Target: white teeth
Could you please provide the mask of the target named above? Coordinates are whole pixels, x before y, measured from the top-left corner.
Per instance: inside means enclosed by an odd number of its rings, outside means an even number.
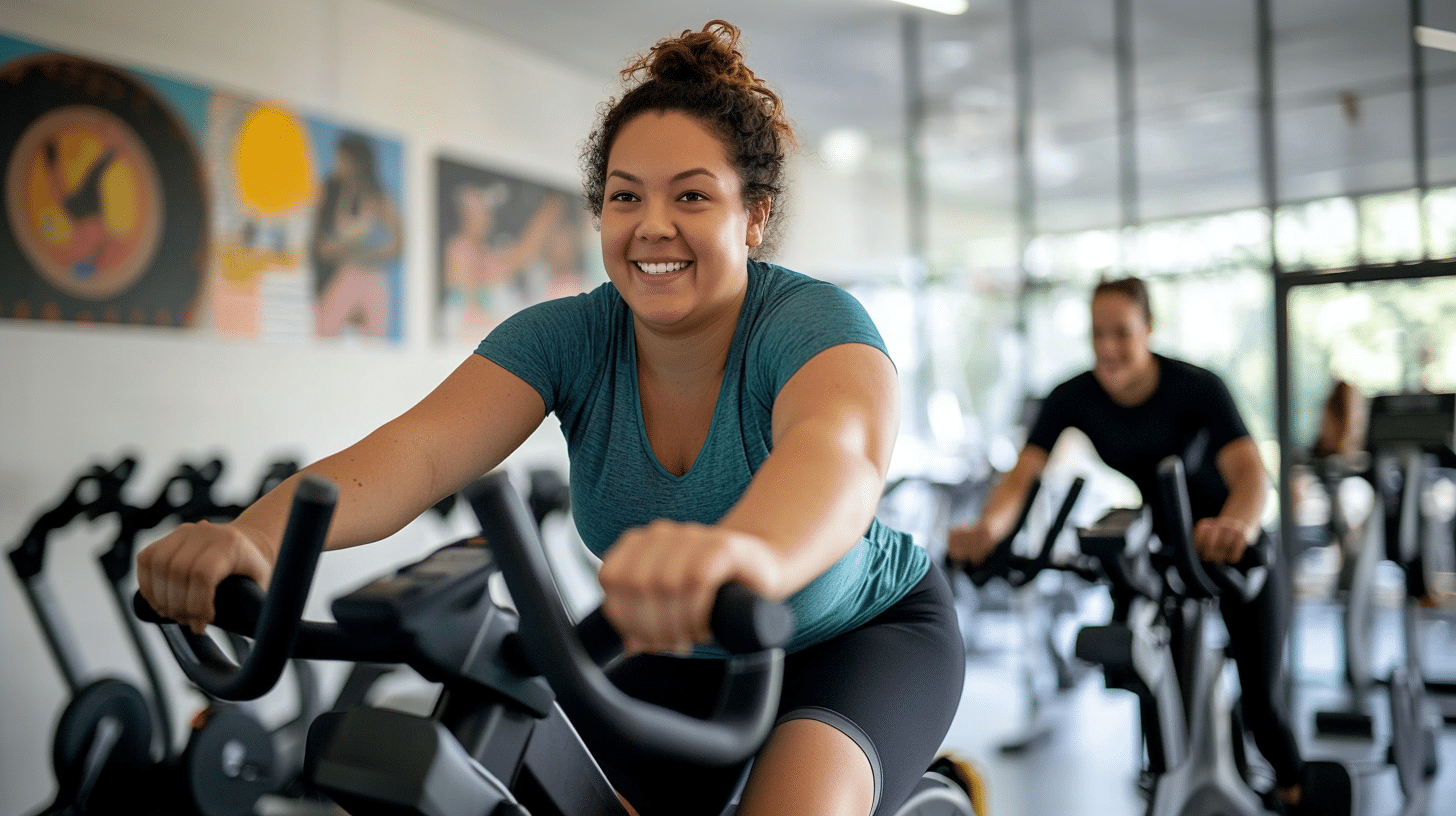
[[[688,262],[650,263],[637,262],[637,266],[645,273],[651,275],[660,275],[678,271],[685,268],[689,265]]]

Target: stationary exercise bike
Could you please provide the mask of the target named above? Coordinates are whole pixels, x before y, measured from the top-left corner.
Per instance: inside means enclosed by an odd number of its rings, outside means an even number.
[[[136,461],[128,457],[110,469],[95,465],[77,480],[67,495],[55,506],[40,515],[9,557],[72,696],[57,725],[51,752],[58,793],[43,814],[123,813],[196,814],[200,816],[250,816],[258,797],[272,789],[273,746],[269,733],[252,715],[233,706],[212,706],[206,719],[195,722],[185,749],[178,756],[170,751],[169,721],[160,718],[167,709],[159,687],[151,699],[128,681],[110,677],[84,681],[85,670],[72,634],[43,570],[49,535],[79,517],[94,519],[114,514],[121,518],[123,537],[139,526],[137,511],[122,498],[122,488],[135,469]],[[110,571],[118,556],[102,556],[102,562]]]
[[[54,591],[43,570],[50,535],[80,518],[94,520],[123,509],[122,487],[135,469],[136,461],[128,457],[110,468],[95,464],[77,478],[65,496],[36,518],[19,543],[9,553],[9,560],[30,605],[58,669],[71,695],[57,724],[50,753],[58,794],[42,814],[83,813],[91,803],[132,797],[142,781],[137,771],[149,763],[153,744],[153,721],[147,698],[132,684],[115,677],[90,678],[72,629],[66,623]]]
[[[1202,564],[1193,547],[1191,517],[1182,462],[1177,456],[1166,458],[1158,468],[1161,505],[1170,516],[1166,521],[1167,541],[1155,538],[1148,510],[1114,509],[1079,534],[1081,553],[1093,559],[1110,586],[1114,601],[1113,621],[1106,625],[1084,627],[1077,638],[1076,655],[1103,666],[1107,687],[1128,689],[1138,695],[1149,772],[1153,780],[1149,816],[1261,816],[1269,812],[1265,797],[1251,788],[1243,748],[1243,734],[1225,680],[1225,653],[1205,640],[1204,621],[1217,613],[1217,599],[1226,592],[1252,600],[1269,576],[1256,554],[1245,573],[1227,566]],[[1305,796],[1320,795],[1348,803],[1353,797],[1353,778],[1343,764],[1307,760]]]
[[[1402,608],[1403,660],[1392,669],[1388,682],[1390,713],[1390,739],[1387,756],[1396,771],[1405,800],[1399,812],[1403,816],[1422,816],[1430,810],[1432,782],[1438,767],[1437,735],[1443,720],[1432,693],[1452,694],[1456,686],[1435,682],[1425,677],[1421,641],[1422,602],[1431,590],[1430,566],[1436,559],[1434,547],[1451,545],[1451,530],[1433,530],[1422,507],[1422,493],[1434,468],[1456,465],[1456,394],[1415,393],[1376,396],[1371,401],[1367,441],[1372,457],[1372,474],[1384,513],[1372,525],[1365,558],[1381,556],[1399,566],[1406,580]],[[1384,547],[1377,546],[1382,534]]]
[[[787,608],[729,587],[721,591],[712,619],[716,639],[733,655],[715,714],[707,720],[691,718],[627,697],[614,687],[598,667],[620,653],[620,644],[599,610],[573,625],[554,586],[528,510],[501,472],[473,484],[464,493],[481,522],[484,535],[442,547],[426,558],[333,601],[334,624],[298,621],[337,493],[329,483],[309,476],[299,484],[268,594],[243,579],[229,578],[219,587],[216,607],[219,626],[254,636],[253,648],[238,666],[209,638],[168,623],[163,632],[183,670],[202,688],[223,699],[248,699],[265,693],[278,679],[287,657],[406,663],[443,688],[429,717],[364,706],[321,715],[310,731],[304,776],[354,816],[375,814],[588,816],[626,812],[577,733],[608,733],[646,751],[707,763],[734,763],[754,754],[774,724],[785,644],[793,628]],[[916,792],[914,814],[971,814],[965,793],[950,779],[931,771]],[[138,595],[138,615],[154,621],[155,616]],[[506,586],[516,609],[503,601]]]
[[[1066,694],[1075,688],[1085,671],[1080,663],[1065,655],[1057,640],[1056,623],[1062,615],[1076,610],[1076,601],[1069,591],[1048,595],[1039,592],[1032,585],[1044,570],[1060,567],[1064,572],[1087,574],[1069,565],[1053,565],[1054,544],[1065,528],[1085,483],[1085,478],[1077,477],[1071,484],[1043,535],[1038,549],[1026,554],[1015,553],[1017,538],[1031,535],[1026,523],[1041,492],[1041,479],[1033,480],[1013,528],[978,567],[964,567],[970,583],[979,589],[996,580],[1004,581],[1013,591],[1013,600],[1024,631],[1021,675],[1027,698],[1027,721],[1020,731],[1002,740],[997,747],[1004,753],[1015,753],[1031,748],[1053,732]]]
[[[218,459],[198,467],[184,462],[165,482],[155,501],[144,507],[131,506],[121,494],[136,468],[136,459],[127,458],[111,468],[93,466],[77,479],[65,498],[39,516],[9,557],[72,697],[56,726],[51,755],[58,792],[44,814],[123,813],[196,814],[200,816],[251,816],[261,795],[278,792],[304,793],[291,784],[302,759],[302,743],[307,724],[321,709],[311,668],[299,661],[292,664],[299,695],[299,716],[275,729],[268,729],[250,710],[213,699],[190,719],[186,743],[179,751],[171,739],[176,722],[155,661],[131,612],[133,558],[138,536],[168,521],[220,520],[237,515],[242,506],[217,503],[211,491],[223,467]],[[108,587],[122,614],[132,646],[148,680],[149,694],[127,681],[112,677],[89,680],[74,636],[44,570],[50,535],[79,517],[94,520],[113,515],[119,522],[113,545],[98,556]],[[276,462],[266,472],[257,491],[264,493],[297,468],[291,462]],[[296,746],[297,760],[291,760],[290,746]]]
[[[162,762],[183,766],[192,801],[199,802],[204,813],[216,813],[218,800],[232,801],[225,809],[250,815],[258,797],[268,793],[300,798],[312,795],[300,781],[305,735],[314,717],[328,709],[314,668],[305,660],[290,661],[289,666],[298,706],[286,723],[268,728],[253,711],[210,699],[189,717],[189,739],[179,756],[170,739],[175,722],[153,651],[131,609],[136,548],[140,534],[170,522],[231,521],[248,505],[219,501],[214,489],[225,468],[217,457],[199,465],[183,461],[167,479],[153,502],[145,507],[128,507],[119,512],[120,527],[111,547],[98,557],[112,597],[125,623],[134,652],[148,679],[156,716],[154,731],[161,739]],[[348,705],[361,701],[375,680],[393,669],[389,665],[355,664],[333,706]],[[256,501],[298,470],[296,461],[281,458],[267,466],[250,501]],[[232,648],[240,653],[250,647],[244,637],[230,637]],[[256,777],[245,786],[231,778],[237,774]],[[210,756],[219,752],[234,759],[218,763]]]

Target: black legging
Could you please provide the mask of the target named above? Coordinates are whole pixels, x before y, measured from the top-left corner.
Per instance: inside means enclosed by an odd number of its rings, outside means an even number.
[[[892,814],[911,792],[941,746],[957,708],[964,683],[965,654],[949,587],[941,568],[934,566],[904,598],[863,626],[787,656],[779,721],[808,718],[825,722],[854,739],[867,754],[875,777],[876,814]],[[717,816],[730,801],[749,764],[712,768],[635,755],[627,745],[591,745],[591,749],[614,785],[643,816],[670,814]],[[723,661],[646,655],[620,662],[610,673],[613,682],[629,694],[701,718],[711,713],[722,672]]]
[[[1229,595],[1220,597],[1221,613],[1228,631],[1229,647],[1236,665],[1242,693],[1241,704],[1244,722],[1260,751],[1273,768],[1278,786],[1289,787],[1300,783],[1303,767],[1300,751],[1290,724],[1290,715],[1282,694],[1283,654],[1289,618],[1288,588],[1283,564],[1276,547],[1264,535],[1257,544],[1266,554],[1269,573],[1258,596],[1246,602]]]

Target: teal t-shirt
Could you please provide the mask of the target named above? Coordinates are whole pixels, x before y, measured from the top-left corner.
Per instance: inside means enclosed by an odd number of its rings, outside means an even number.
[[[739,498],[772,449],[771,412],[778,391],[806,361],[827,348],[844,343],[863,343],[885,351],[883,341],[862,305],[840,287],[773,265],[750,261],[747,287],[707,439],[689,471],[678,477],[659,464],[648,440],[640,408],[633,323],[627,305],[609,282],[586,294],[535,304],[505,320],[480,344],[477,352],[530,383],[560,422],[569,449],[572,512],[584,543],[601,556],[623,531],[660,518],[709,524],[716,523]],[[888,528],[875,519],[852,551],[788,600],[798,619],[790,651],[823,641],[866,622],[901,598],[928,571],[929,559],[909,535]],[[710,647],[699,654],[722,654]]]

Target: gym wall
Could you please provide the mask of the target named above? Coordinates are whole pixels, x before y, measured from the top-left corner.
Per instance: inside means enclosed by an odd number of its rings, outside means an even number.
[[[592,76],[473,29],[379,0],[188,0],[0,0],[0,34],[61,52],[279,104],[388,136],[403,145],[402,331],[397,342],[272,342],[231,338],[213,331],[0,318],[0,543],[9,551],[41,510],[57,502],[84,469],[134,454],[141,463],[127,494],[135,504],[150,500],[178,463],[219,456],[227,463],[217,496],[226,501],[244,501],[269,462],[286,455],[305,462],[337,450],[413,404],[469,354],[474,343],[442,341],[436,330],[436,160],[443,154],[562,190],[577,190],[577,152],[601,101],[617,90],[614,76]],[[5,569],[0,588],[0,814],[32,813],[54,794],[49,757],[52,730],[68,695],[12,573]],[[143,682],[103,588],[94,556],[108,544],[115,527],[78,522],[52,539],[46,571],[78,636],[89,673]],[[326,557],[315,589],[310,614],[325,615],[327,597],[462,532],[429,515],[380,545]],[[506,464],[512,471],[543,464],[564,466],[564,446],[551,420]],[[873,232],[843,228],[850,214],[840,205],[820,216],[839,223],[841,236]],[[199,701],[174,676],[178,710],[191,711]],[[864,254],[837,236],[836,253]],[[672,28],[644,29],[644,46]],[[843,183],[831,180],[830,194],[844,201]]]

